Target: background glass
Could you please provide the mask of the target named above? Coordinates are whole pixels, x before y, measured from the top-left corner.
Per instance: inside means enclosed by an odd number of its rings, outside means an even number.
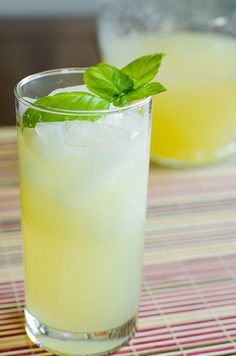
[[[100,354],[117,348],[130,339],[135,330],[140,290],[144,228],[146,205],[151,115],[151,97],[128,107],[104,111],[91,112],[67,111],[61,112],[49,110],[55,120],[60,121],[60,114],[77,120],[60,122],[39,122],[35,128],[21,128],[21,120],[26,109],[33,108],[40,113],[44,110],[33,106],[33,101],[59,88],[71,87],[83,83],[83,70],[73,69],[57,70],[40,73],[23,79],[16,87],[17,107],[18,141],[20,164],[20,180],[25,272],[26,306],[26,330],[32,341],[54,351],[69,354]],[[92,115],[99,119],[94,122],[85,120]]]
[[[153,105],[153,121],[151,151],[152,160],[164,164],[182,166],[205,164],[219,161],[229,156],[236,151],[235,139],[236,129],[236,103],[235,99],[236,87],[236,0],[133,0],[125,1],[107,1],[100,14],[98,25],[101,54],[104,61],[121,67],[138,56],[155,52],[163,52],[167,53],[162,66],[158,78],[167,88],[168,92],[154,98]]]

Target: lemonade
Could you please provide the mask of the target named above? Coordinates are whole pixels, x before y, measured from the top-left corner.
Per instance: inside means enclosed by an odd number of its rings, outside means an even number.
[[[26,308],[26,330],[32,341],[56,352],[74,355],[101,354],[119,347],[133,335],[137,316],[140,290],[144,228],[146,208],[147,185],[150,139],[150,97],[126,108],[112,109],[97,115],[94,122],[87,120],[87,113],[82,113],[77,120],[58,122],[56,112],[52,113],[53,122],[37,122],[34,127],[22,127],[22,120],[32,100],[28,98],[19,99],[17,109],[18,124],[18,140],[21,178],[20,182],[21,194],[22,226],[24,246]],[[69,80],[64,73],[52,71],[53,78],[49,81],[50,90],[59,82],[58,78],[62,76],[66,84]],[[43,82],[47,92],[46,77],[51,74],[46,72],[39,80]],[[27,94],[31,89],[26,89],[21,91]],[[75,70],[75,77],[78,81],[78,75]]]
[[[131,60],[137,56],[158,51],[166,52],[165,65],[160,71],[159,78],[167,85],[168,93],[162,96],[154,98],[153,105],[153,119],[151,149],[151,156],[152,160],[171,165],[193,165],[213,162],[223,159],[236,151],[235,139],[236,133],[236,103],[235,99],[236,87],[236,73],[235,69],[236,57],[236,40],[232,37],[215,34],[199,32],[180,32],[163,34],[157,33],[127,34],[124,38],[108,33],[101,33],[101,46],[103,59],[108,62],[121,67],[125,64],[127,60]]]

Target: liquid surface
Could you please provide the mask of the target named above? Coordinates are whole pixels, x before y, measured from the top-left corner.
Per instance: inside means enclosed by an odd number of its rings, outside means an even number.
[[[168,88],[168,92],[154,97],[153,104],[153,119],[151,149],[151,156],[153,160],[163,160],[178,161],[189,164],[193,164],[213,162],[222,159],[236,150],[234,141],[236,134],[236,105],[235,101],[236,85],[236,72],[235,68],[236,58],[236,40],[232,38],[221,35],[187,32],[182,32],[168,35],[152,34],[127,35],[123,38],[114,37],[111,42],[111,34],[103,34],[102,49],[104,59],[108,62],[120,67],[139,56],[155,52],[163,52],[167,53],[157,78]]]

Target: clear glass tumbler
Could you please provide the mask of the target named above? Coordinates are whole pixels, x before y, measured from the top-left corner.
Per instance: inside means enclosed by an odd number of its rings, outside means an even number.
[[[20,163],[20,182],[25,273],[26,308],[25,313],[27,334],[33,342],[55,352],[73,355],[102,355],[118,348],[129,340],[135,331],[140,291],[144,229],[146,205],[151,115],[151,97],[126,107],[102,111],[70,111],[46,110],[53,117],[53,122],[38,122],[34,128],[22,127],[21,122],[24,112],[30,108],[39,112],[46,111],[34,105],[34,100],[47,95],[58,88],[74,87],[65,90],[76,91],[75,86],[83,84],[83,70],[71,68],[44,72],[27,77],[20,82],[15,88],[18,131],[18,143]],[[60,121],[61,115],[67,116],[68,121]],[[92,122],[87,119],[91,116],[97,119]]]
[[[236,133],[236,72],[235,68],[236,60],[236,0],[120,0],[105,2],[98,21],[99,39],[102,59],[117,66],[121,67],[131,60],[142,55],[155,52],[166,52],[165,64],[160,70],[158,78],[168,88],[168,92],[160,96],[155,97],[153,103],[153,121],[151,147],[151,159],[165,165],[176,166],[192,166],[213,163],[226,158],[236,151],[235,137]]]

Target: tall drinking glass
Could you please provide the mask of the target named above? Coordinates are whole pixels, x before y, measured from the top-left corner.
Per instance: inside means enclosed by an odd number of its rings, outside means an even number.
[[[166,84],[168,91],[165,95],[155,97],[153,103],[153,122],[151,148],[151,160],[167,165],[176,166],[189,166],[202,164],[213,163],[226,158],[236,151],[236,69],[236,0],[127,0],[112,1],[106,1],[100,15],[98,23],[100,48],[103,60],[120,67],[137,57],[154,52],[166,52],[165,64],[160,70],[158,78]]]
[[[126,107],[100,111],[70,111],[46,110],[51,116],[54,122],[38,122],[34,128],[22,127],[21,123],[24,112],[30,108],[39,112],[46,111],[34,105],[34,100],[47,95],[56,89],[76,86],[83,83],[83,70],[71,68],[44,72],[27,77],[16,86],[16,109],[18,129],[18,141],[20,164],[20,182],[25,273],[26,306],[25,313],[27,334],[33,342],[55,352],[73,355],[101,355],[118,348],[129,340],[135,330],[139,300],[147,188],[151,113],[151,97]],[[67,116],[68,121],[60,122],[61,115]],[[88,120],[89,116],[97,119],[93,122]]]

